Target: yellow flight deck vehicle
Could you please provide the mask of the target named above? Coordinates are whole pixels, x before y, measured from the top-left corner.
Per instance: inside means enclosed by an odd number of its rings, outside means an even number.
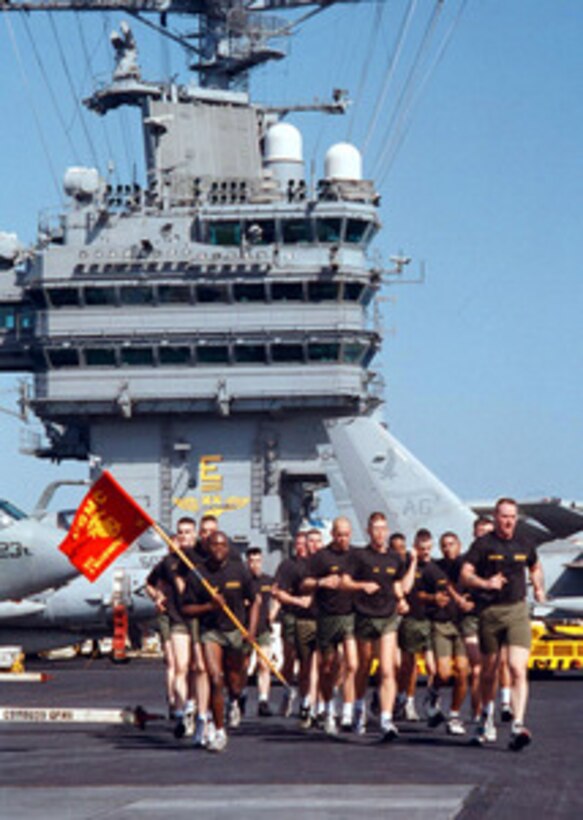
[[[583,670],[583,622],[556,622],[532,621],[532,647],[529,662],[529,669],[533,671],[556,671]]]

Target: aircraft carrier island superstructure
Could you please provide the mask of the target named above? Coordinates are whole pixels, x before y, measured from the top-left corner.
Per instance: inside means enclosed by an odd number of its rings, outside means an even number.
[[[88,459],[112,470],[121,483],[167,527],[181,514],[216,513],[234,541],[280,551],[310,508],[314,490],[330,484],[339,502],[349,506],[345,480],[351,457],[346,449],[341,470],[329,435],[335,419],[368,419],[377,404],[370,365],[380,343],[367,311],[382,276],[368,258],[367,249],[379,227],[378,197],[371,182],[362,178],[361,156],[354,146],[340,142],[327,150],[320,181],[309,183],[303,161],[301,133],[284,119],[289,110],[254,105],[232,80],[256,63],[279,55],[245,32],[244,3],[195,3],[207,38],[213,42],[213,53],[198,65],[203,82],[197,86],[150,83],[141,78],[135,40],[127,24],[112,36],[117,63],[111,83],[85,102],[101,115],[121,106],[138,106],[143,120],[147,184],[110,188],[93,168],[70,168],[63,178],[70,205],[54,225],[41,225],[35,247],[22,251],[9,233],[2,236],[2,335],[0,369],[34,373],[31,407],[44,424],[48,439],[36,454],[55,459]],[[313,107],[335,114],[346,106],[341,91],[327,104]],[[261,8],[314,5],[301,0],[260,1]],[[232,9],[239,10],[237,37],[224,34]]]

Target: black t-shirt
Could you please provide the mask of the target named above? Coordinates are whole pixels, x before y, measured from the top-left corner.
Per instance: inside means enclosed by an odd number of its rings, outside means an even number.
[[[147,578],[147,584],[162,590],[166,597],[166,613],[172,623],[183,623],[184,619],[180,611],[180,597],[176,588],[175,579],[177,575],[181,574],[186,567],[182,560],[175,553],[169,553],[154,566]]]
[[[200,568],[200,572],[214,589],[224,597],[226,603],[242,624],[246,626],[246,602],[252,603],[256,595],[255,585],[250,572],[240,561],[232,561],[228,559],[219,567],[212,562],[208,562]],[[190,604],[203,604],[211,601],[212,597],[199,579],[194,573],[190,573],[187,579],[186,589],[182,600],[183,605]],[[205,630],[216,629],[222,631],[231,631],[237,628],[220,607],[201,616],[201,627]]]
[[[303,594],[298,590],[297,583],[300,567],[307,565],[307,561],[304,559],[288,557],[282,560],[276,571],[275,578],[275,583],[279,589],[293,596]],[[281,612],[296,615],[302,612],[302,608],[289,604],[281,604]]]
[[[319,579],[331,575],[340,575],[347,574],[353,577],[354,555],[355,551],[351,547],[346,551],[338,551],[331,545],[309,557],[306,577]],[[318,614],[331,615],[345,615],[350,614],[354,611],[353,602],[353,593],[337,589],[316,588],[316,597]]]
[[[428,562],[425,566],[423,577],[423,583],[425,591],[432,595],[438,592],[447,592],[449,582],[455,586],[454,576],[458,581],[461,568],[461,556],[453,561],[444,558]],[[442,607],[433,602],[426,602],[426,615],[433,621],[440,622],[457,621],[459,609],[451,597],[446,606]],[[450,576],[450,571],[454,577]]]
[[[293,578],[291,580],[291,587],[290,594],[300,597],[305,597],[309,594],[302,590],[302,583],[304,579],[308,577],[309,564],[309,560],[296,561]],[[311,602],[308,607],[296,607],[296,617],[301,620],[314,620],[317,618],[318,610],[315,593],[311,596]]]
[[[494,532],[490,532],[473,542],[464,559],[473,566],[478,576],[484,579],[489,579],[500,571],[508,581],[500,590],[479,590],[479,596],[482,606],[494,604],[509,604],[519,602],[526,599],[526,568],[532,568],[537,562],[536,548],[528,542],[524,542],[515,537],[509,540],[503,539]]]
[[[414,582],[412,588],[406,597],[409,607],[409,611],[406,616],[420,620],[428,618],[427,608],[425,600],[421,599],[419,593],[428,591],[426,589],[425,573],[432,561],[428,561],[425,563],[418,562],[415,572]],[[406,567],[409,568],[411,561],[410,556]]]
[[[389,617],[395,613],[396,601],[394,590],[394,583],[402,578],[405,573],[405,563],[396,551],[378,552],[369,545],[365,548],[354,550],[354,564],[352,578],[356,581],[373,581],[379,584],[380,588],[377,592],[371,595],[362,591],[354,594],[354,606],[357,613],[370,617]]]
[[[271,592],[274,580],[272,576],[263,573],[258,577],[252,576],[255,592],[261,595],[261,602],[258,621],[257,630],[258,635],[269,630],[269,615],[271,600]]]

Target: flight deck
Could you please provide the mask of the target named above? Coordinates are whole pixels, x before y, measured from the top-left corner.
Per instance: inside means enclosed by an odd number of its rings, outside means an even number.
[[[400,818],[523,818],[535,811],[540,817],[571,818],[582,816],[583,802],[580,786],[582,687],[580,675],[571,673],[532,681],[528,720],[535,742],[518,754],[506,749],[508,730],[500,724],[498,742],[485,748],[470,747],[467,739],[447,736],[443,727],[431,731],[424,723],[400,723],[401,737],[393,744],[380,745],[373,723],[364,739],[346,733],[332,739],[319,730],[301,731],[297,718],[256,718],[252,691],[247,715],[238,730],[231,731],[227,750],[219,755],[193,749],[190,739],[175,740],[168,720],[151,720],[142,730],[130,724],[0,723],[0,817],[121,818],[187,817],[288,818],[346,818],[358,816]],[[46,709],[134,709],[139,705],[151,714],[164,714],[163,667],[158,660],[133,659],[128,665],[81,658],[67,661],[34,661],[27,670],[51,674],[47,684],[3,684],[0,706]],[[271,700],[276,707],[282,691],[275,687]]]

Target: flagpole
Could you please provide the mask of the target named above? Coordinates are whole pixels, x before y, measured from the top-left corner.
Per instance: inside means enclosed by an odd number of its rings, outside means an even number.
[[[248,641],[258,655],[267,665],[271,671],[286,688],[291,689],[290,685],[282,674],[275,666],[260,646],[250,638],[249,632],[226,603],[217,594],[212,586],[183,551],[167,534],[155,521],[151,526],[164,541],[174,553],[176,553],[187,567],[191,570],[202,584],[213,600],[217,601],[225,613],[247,641]]]

